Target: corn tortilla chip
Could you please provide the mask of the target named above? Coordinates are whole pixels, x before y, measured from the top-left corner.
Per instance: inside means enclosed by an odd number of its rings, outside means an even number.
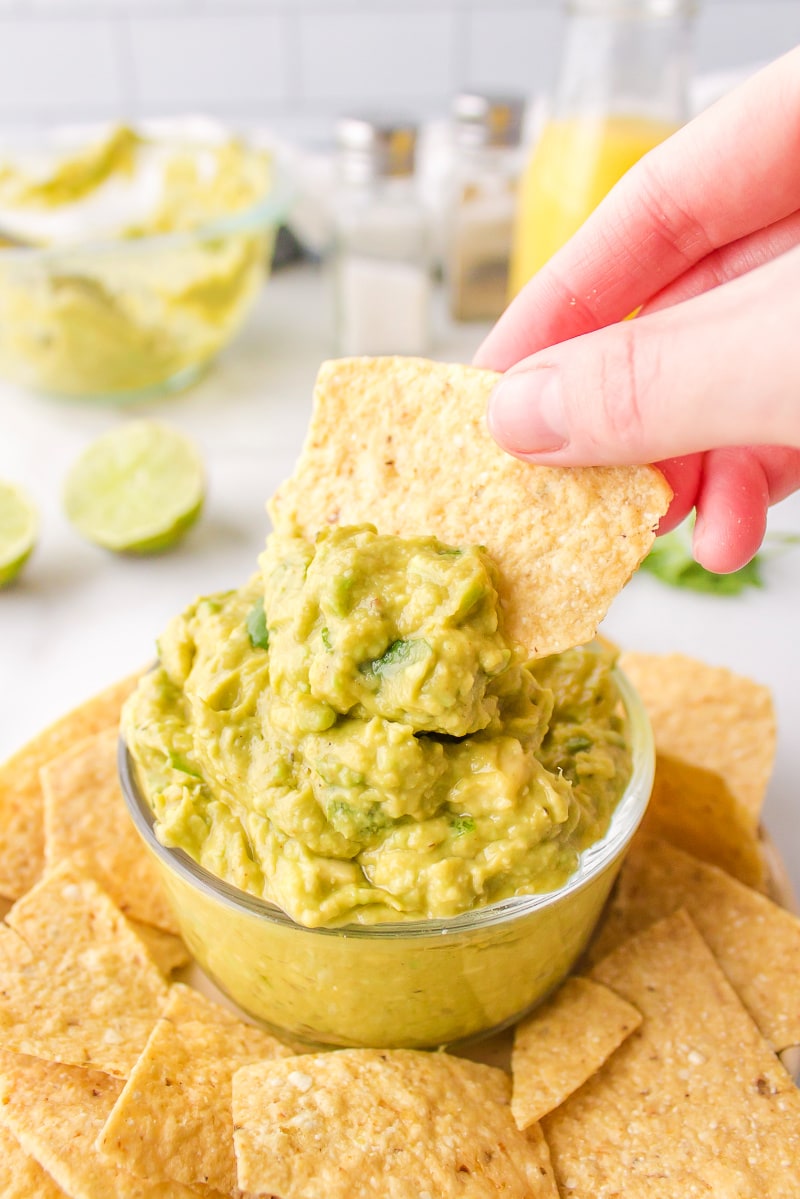
[[[73,1199],[187,1199],[200,1193],[211,1199],[214,1192],[186,1188],[177,1183],[152,1183],[130,1175],[95,1150],[94,1141],[121,1088],[120,1081],[98,1071],[50,1062],[0,1049],[0,1122],[17,1137],[25,1150],[41,1164]]]
[[[180,937],[134,920],[128,920],[129,926],[144,944],[152,959],[163,975],[168,976],[191,961],[191,956],[187,947]]]
[[[766,884],[765,866],[757,833],[748,815],[732,794],[720,775],[662,753],[657,753],[654,783],[649,805],[637,835],[658,837],[724,870],[748,886],[764,890]]]
[[[91,1066],[126,1078],[143,1048],[167,996],[167,983],[121,914],[93,880],[82,876],[66,865],[46,877],[10,910],[0,930],[0,1043],[20,1052],[67,1063]]]
[[[70,858],[96,880],[126,916],[173,933],[178,933],[178,926],[163,889],[157,869],[130,819],[118,780],[117,763],[118,731],[112,726],[77,745],[45,766],[40,773],[44,801],[45,855],[46,868],[51,869]]]
[[[777,1053],[800,1042],[800,919],[718,869],[700,861],[661,841],[646,838],[635,845],[628,855],[598,935],[590,949],[590,960],[596,963],[631,936],[682,907],[687,910],[737,994],[766,1039]]]
[[[555,1108],[584,1083],[641,1023],[641,1014],[612,991],[589,979],[574,977],[568,979],[551,999],[517,1026],[512,1054],[512,1113],[519,1128],[526,1128]]]
[[[408,1050],[345,1050],[324,1054],[305,1055],[243,1067],[233,1077],[234,1136],[240,1186],[246,1191],[280,1195],[282,1199],[387,1199],[452,1199],[494,1199],[499,1193],[506,1199],[557,1199],[540,1140],[532,1140],[516,1128],[509,1109],[510,1082],[504,1072],[441,1053],[432,1054]]]
[[[232,1075],[238,1067],[265,1059],[292,1056],[292,1052],[269,1034],[237,1020],[235,1016],[192,989],[178,984],[171,988],[169,1000],[98,1139],[97,1148],[124,1169],[151,1179],[176,1180],[189,1185],[204,1183],[225,1193],[233,1193],[236,1187],[231,1090]]]
[[[753,828],[757,827],[774,762],[776,742],[776,720],[772,698],[767,687],[722,667],[716,667],[680,654],[661,655],[625,652],[618,663],[640,693],[653,725],[656,747],[660,752],[719,775],[746,814]]]
[[[44,860],[43,800],[39,775],[42,766],[88,736],[118,722],[121,706],[136,684],[139,675],[122,680],[77,708],[42,732],[0,766],[0,895],[16,900],[30,889],[42,873]]]
[[[25,1152],[17,1139],[4,1127],[0,1125],[0,1194],[5,1199],[64,1199],[66,1193],[40,1165],[36,1160]]]
[[[679,911],[630,940],[596,966],[591,975],[642,1011],[642,1024],[588,1082],[542,1122],[560,1189],[570,1199],[624,1195],[626,1199],[674,1199],[678,1196],[735,1196],[741,1199],[797,1199],[797,1164],[800,1159],[800,1092],[761,1037],[687,915]]]
[[[410,536],[434,534],[448,544],[483,544],[498,565],[508,633],[534,656],[547,655],[590,640],[612,600],[647,553],[672,493],[660,473],[651,467],[549,468],[522,463],[501,451],[488,432],[485,415],[488,397],[499,377],[492,372],[416,359],[359,358],[323,363],[317,378],[312,426],[293,476],[278,489],[269,506],[275,526],[285,529],[295,524],[310,538],[330,524],[373,523],[380,532]]]

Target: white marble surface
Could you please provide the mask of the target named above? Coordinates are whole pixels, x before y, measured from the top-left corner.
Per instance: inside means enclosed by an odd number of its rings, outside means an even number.
[[[132,411],[42,399],[0,383],[0,477],[22,483],[31,491],[43,514],[40,544],[18,584],[0,594],[0,759],[72,705],[153,657],[155,637],[172,614],[199,593],[237,585],[251,573],[269,527],[263,502],[291,468],[304,436],[316,367],[331,351],[327,289],[312,267],[287,270],[271,280],[249,326],[212,372],[190,393],[135,409],[173,421],[197,439],[208,462],[209,492],[205,515],[180,548],[158,559],[129,559],[112,556],[81,541],[61,513],[60,492],[65,471],[90,438],[132,416]],[[751,675],[773,688],[780,720],[778,757],[764,819],[788,866],[796,890],[800,890],[800,798],[796,779],[800,749],[800,694],[797,678],[800,656],[797,620],[800,597],[800,548],[770,563],[766,589],[732,600],[678,593],[641,574],[615,602],[604,627],[610,636],[630,648],[662,652],[679,650]],[[435,356],[468,361],[481,336],[481,326],[452,327],[440,317]],[[800,494],[774,509],[770,526],[800,532]]]

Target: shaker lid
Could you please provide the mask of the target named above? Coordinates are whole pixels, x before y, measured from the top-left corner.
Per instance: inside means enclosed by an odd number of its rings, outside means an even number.
[[[457,93],[452,104],[452,115],[455,122],[458,139],[466,144],[513,147],[519,145],[526,100],[521,93],[497,93],[468,90]]]
[[[339,119],[336,124],[336,142],[341,154],[360,166],[365,174],[388,176],[405,176],[413,174],[418,126],[411,120],[379,117],[347,116]]]

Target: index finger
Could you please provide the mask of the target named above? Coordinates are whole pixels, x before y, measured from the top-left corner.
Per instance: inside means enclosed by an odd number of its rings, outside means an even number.
[[[800,207],[800,61],[800,47],[771,64],[646,155],[617,184],[580,229],[531,280],[498,321],[475,356],[476,365],[503,371],[540,349],[621,320],[716,249],[786,217]]]

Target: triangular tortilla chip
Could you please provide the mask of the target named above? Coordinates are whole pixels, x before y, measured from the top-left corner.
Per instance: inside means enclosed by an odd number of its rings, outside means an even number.
[[[657,753],[654,782],[650,802],[637,835],[658,837],[724,870],[748,886],[760,889],[765,888],[765,868],[757,833],[748,815],[733,795],[720,775],[662,753]]]
[[[678,912],[631,939],[593,969],[591,977],[614,990],[642,1013],[643,1023],[587,1083],[542,1121],[558,1183],[569,1199],[595,1199],[600,1195],[624,1195],[626,1199],[675,1199],[680,1196],[735,1196],[740,1199],[797,1199],[797,1164],[800,1159],[800,1093],[762,1038],[686,913]]]
[[[43,801],[39,773],[41,767],[88,736],[118,722],[121,706],[136,684],[139,675],[124,679],[77,708],[42,732],[0,766],[0,895],[10,899],[18,898],[31,888],[42,872],[44,863]]]
[[[323,363],[317,379],[311,428],[293,476],[280,487],[269,506],[276,528],[298,527],[309,538],[331,524],[373,523],[379,532],[409,536],[433,534],[447,544],[483,544],[498,566],[508,633],[537,658],[590,640],[609,605],[646,554],[672,494],[662,475],[652,467],[550,468],[523,463],[501,451],[488,432],[485,415],[488,398],[500,376],[476,368],[403,358],[357,358]]]
[[[651,719],[657,751],[720,776],[754,828],[758,823],[774,761],[776,742],[776,717],[769,688],[722,667],[713,666],[680,654],[662,655],[626,652],[621,655],[619,664],[638,690]]]
[[[83,741],[45,766],[40,773],[44,800],[45,862],[49,870],[71,859],[96,880],[126,916],[176,934],[178,926],[163,889],[157,868],[130,818],[119,783],[117,765],[118,731],[113,726]]]
[[[168,976],[191,961],[191,955],[186,945],[180,937],[134,920],[128,920],[129,925],[146,947],[151,957],[163,975]]]
[[[502,1194],[503,1199],[558,1199],[551,1176],[543,1161],[542,1142],[517,1130],[509,1108],[510,1081],[504,1072],[447,1055],[405,1050],[343,1050],[245,1066],[233,1076],[234,1136],[240,1186],[247,1191],[293,1199],[314,1194],[330,1199],[406,1199],[426,1195],[440,1199],[485,1199]]]
[[[50,1062],[3,1050],[0,1054],[0,1122],[18,1138],[24,1149],[45,1168],[72,1199],[189,1199],[199,1193],[213,1199],[213,1192],[185,1188],[177,1183],[150,1183],[127,1173],[95,1150],[94,1141],[121,1088],[120,1081],[98,1071]]]
[[[653,838],[638,841],[628,854],[601,927],[590,949],[590,961],[597,962],[637,932],[683,907],[688,911],[730,982],[767,1040],[777,1052],[800,1042],[800,919],[720,870]]]
[[[527,1128],[560,1104],[584,1083],[641,1023],[641,1013],[609,989],[589,979],[574,977],[566,980],[553,997],[516,1027],[512,1056],[512,1113],[519,1128]]]
[[[234,1192],[236,1181],[231,1103],[232,1075],[241,1066],[264,1059],[292,1056],[292,1051],[267,1033],[237,1020],[235,1016],[190,988],[178,984],[172,987],[168,1002],[107,1121],[97,1141],[98,1149],[126,1170],[153,1180],[176,1180],[188,1185],[207,1184],[227,1194]]]
[[[66,1193],[40,1165],[35,1159],[27,1154],[13,1134],[4,1127],[0,1126],[0,1194],[5,1199],[69,1199]]]
[[[122,915],[96,883],[64,866],[46,877],[10,910],[0,928],[0,1043],[19,1051],[52,1060],[98,1068],[125,1078],[140,1054],[167,996],[167,983]]]

